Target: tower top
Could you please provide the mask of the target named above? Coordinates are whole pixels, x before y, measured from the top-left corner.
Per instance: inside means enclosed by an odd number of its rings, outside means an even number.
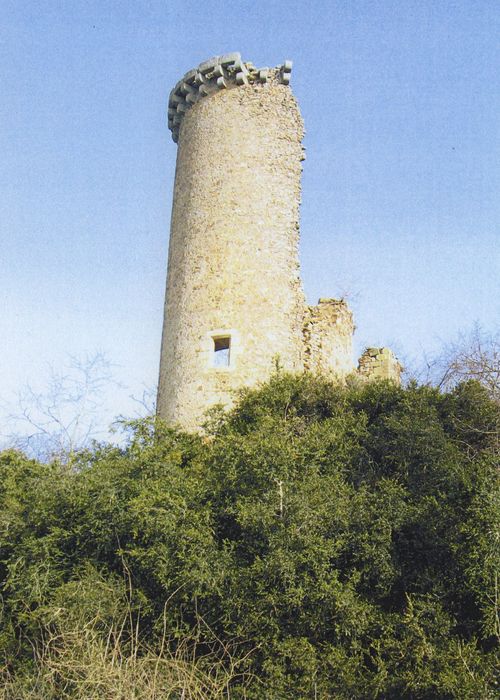
[[[199,64],[199,66],[187,72],[170,93],[168,107],[168,127],[172,133],[173,140],[177,143],[179,130],[184,114],[188,110],[201,99],[224,89],[228,89],[247,84],[263,84],[269,81],[275,81],[288,86],[290,80],[293,61],[287,60],[282,64],[273,69],[267,68],[257,68],[250,62],[243,62],[240,53],[234,52],[214,57]]]

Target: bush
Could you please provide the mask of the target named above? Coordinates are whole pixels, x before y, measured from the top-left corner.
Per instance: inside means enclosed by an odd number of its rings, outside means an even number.
[[[304,698],[471,699],[497,697],[495,674],[498,644],[499,491],[498,486],[498,408],[475,382],[465,383],[446,395],[427,387],[397,388],[385,383],[343,388],[314,377],[278,374],[261,389],[244,392],[232,413],[212,415],[205,436],[188,436],[150,420],[128,423],[129,441],[123,449],[100,446],[80,454],[72,468],[55,463],[42,465],[12,451],[0,456],[0,572],[2,591],[0,651],[4,660],[5,698],[142,698]]]

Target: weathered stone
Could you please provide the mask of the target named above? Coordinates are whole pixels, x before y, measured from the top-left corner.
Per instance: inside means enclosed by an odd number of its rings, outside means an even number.
[[[371,381],[378,380],[390,380],[399,385],[401,378],[402,366],[389,348],[367,348],[359,359],[358,366],[358,374],[362,379]]]
[[[241,57],[240,57],[232,63],[231,67],[234,73],[242,72],[246,72],[246,68],[245,64],[241,59]]]
[[[306,312],[303,332],[304,340],[304,368],[311,371],[317,372],[337,378],[342,378],[354,371],[354,366],[352,356],[352,338],[354,327],[352,313],[344,300],[320,298],[317,306],[308,307]]]
[[[191,94],[196,92],[196,88],[193,86],[183,81],[180,87],[180,92],[184,95],[186,96],[187,94],[192,93]]]
[[[213,70],[216,65],[217,65],[218,61],[218,57],[213,57],[213,58],[199,64],[198,69],[198,70],[201,74],[205,74]]]
[[[218,61],[221,65],[225,66],[241,61],[241,56],[239,52],[235,52],[227,54],[226,54],[219,57],[219,61]]]
[[[277,362],[287,371],[315,371],[340,380],[355,372],[352,356],[353,318],[345,301],[322,297],[316,306],[306,306],[299,270],[298,243],[303,124],[297,104],[288,86],[292,65],[290,60],[274,69],[258,69],[242,62],[239,54],[229,54],[201,63],[197,70],[189,71],[170,94],[168,120],[174,141],[179,143],[172,215],[158,401],[158,414],[188,430],[200,428],[206,410],[215,404],[232,405],[236,390],[268,379]],[[389,379],[398,382],[402,367],[388,348],[368,348],[359,360],[358,375],[363,379]]]
[[[197,69],[192,69],[185,74],[183,78],[183,81],[188,84],[192,84],[194,81],[197,73]]]
[[[205,410],[215,403],[232,404],[237,388],[254,385],[271,375],[277,355],[282,366],[292,372],[303,369],[303,325],[306,305],[299,275],[298,232],[303,124],[295,98],[274,73],[268,82],[217,91],[198,101],[183,115],[179,138],[171,232],[158,406],[159,415],[190,430],[200,427]],[[229,367],[213,367],[214,337],[231,337]]]

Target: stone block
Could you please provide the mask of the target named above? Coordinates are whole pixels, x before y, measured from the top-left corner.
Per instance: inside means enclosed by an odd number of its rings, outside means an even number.
[[[180,93],[185,96],[190,93],[194,93],[197,91],[195,87],[183,81],[181,84],[180,89]]]
[[[218,63],[218,57],[214,57],[210,59],[199,64],[198,69],[199,73],[203,75],[210,72],[214,70],[215,67]]]
[[[197,72],[198,72],[197,69],[192,69],[185,74],[182,81],[188,84],[192,84],[194,83]]]

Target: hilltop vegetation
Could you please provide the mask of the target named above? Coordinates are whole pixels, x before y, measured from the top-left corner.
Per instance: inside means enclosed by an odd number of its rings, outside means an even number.
[[[41,464],[11,450],[0,454],[0,647],[4,700],[20,699],[185,698],[312,699],[477,700],[497,697],[499,558],[498,406],[478,383],[467,382],[444,394],[429,387],[398,388],[383,384],[342,388],[315,377],[278,374],[262,388],[245,393],[231,414],[212,413],[205,437],[182,434],[149,419],[127,424],[128,442],[123,448],[100,445],[75,455],[69,463]]]

